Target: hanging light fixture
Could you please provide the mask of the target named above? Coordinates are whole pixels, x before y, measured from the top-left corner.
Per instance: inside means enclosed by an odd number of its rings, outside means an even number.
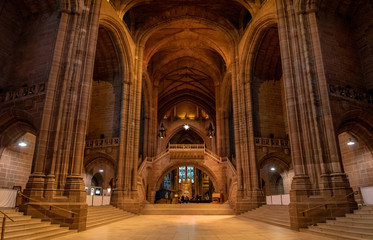
[[[183,126],[185,130],[189,130],[190,126],[188,124],[184,124],[184,126]]]
[[[351,138],[350,137],[347,143],[348,147],[349,146],[355,145],[355,141]]]
[[[165,137],[166,137],[166,131],[162,122],[160,127],[158,136],[162,139]]]
[[[275,171],[276,170],[275,167],[271,167],[270,169],[271,171]]]
[[[215,135],[215,131],[212,125],[212,123],[210,123],[208,130],[208,134],[206,135],[210,138],[213,138]]]
[[[18,146],[22,147],[26,147],[27,145],[27,144],[24,140],[23,138],[18,144]]]

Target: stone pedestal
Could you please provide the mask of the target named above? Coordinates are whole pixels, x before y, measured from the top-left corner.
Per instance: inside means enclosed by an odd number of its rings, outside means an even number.
[[[29,181],[25,190],[24,193],[28,198],[24,198],[19,210],[26,214],[36,218],[40,218],[44,220],[48,220],[54,223],[61,224],[61,226],[66,226],[72,229],[76,229],[81,231],[86,229],[87,208],[86,199],[86,194],[82,177],[78,176],[71,176],[67,177],[67,181],[65,187],[63,196],[53,196],[49,193],[52,193],[56,190],[50,189],[46,191],[42,187],[42,178],[36,178],[32,176]]]
[[[348,185],[348,181],[342,184],[344,187],[335,187],[316,190],[312,188],[308,177],[304,176],[298,176],[293,178],[292,189],[290,192],[290,197],[291,201],[289,208],[291,227],[294,230],[299,230],[299,228],[306,228],[306,227],[320,222],[324,222],[328,219],[332,219],[343,216],[347,213],[349,213],[358,208],[354,198],[353,193],[351,188],[345,186]]]
[[[238,195],[235,210],[236,214],[240,214],[247,211],[257,208],[265,204],[265,196],[264,196],[262,191],[260,190],[254,190],[249,192],[249,196],[245,198],[242,198],[244,197]]]
[[[111,199],[111,204],[116,207],[123,210],[136,214],[139,214],[141,209],[141,205],[137,197],[137,193],[136,191],[128,192],[124,190],[119,189],[115,189],[113,192]]]

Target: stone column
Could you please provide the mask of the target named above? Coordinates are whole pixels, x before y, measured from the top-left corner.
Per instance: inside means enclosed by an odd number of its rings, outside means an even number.
[[[121,117],[120,138],[119,155],[117,175],[117,187],[113,192],[111,202],[113,205],[130,212],[139,213],[140,207],[137,190],[137,180],[139,137],[140,128],[141,98],[142,76],[142,58],[143,46],[138,46],[136,50],[136,59],[134,69],[135,74],[133,75],[128,74],[128,79],[124,79],[123,86],[122,109]]]
[[[333,125],[327,88],[327,81],[323,63],[316,15],[317,7],[315,2],[300,0],[290,3],[289,1],[277,0],[280,44],[283,68],[286,100],[293,162],[295,175],[293,179],[290,193],[291,197],[290,212],[292,229],[297,229],[334,217],[341,216],[355,208],[356,204],[350,194],[352,190],[345,175],[342,171],[335,130]]]
[[[233,101],[234,123],[236,154],[237,182],[238,180],[237,186],[238,190],[237,195],[236,212],[241,213],[256,208],[265,203],[263,194],[259,184],[259,178],[256,164],[253,128],[250,85],[248,81],[239,75],[238,63],[236,59],[230,68],[232,72],[232,91]]]
[[[60,22],[56,40],[52,66],[47,85],[45,102],[40,133],[34,157],[33,169],[25,190],[25,195],[33,199],[31,206],[28,199],[24,199],[21,209],[34,217],[48,218],[55,222],[67,225],[71,228],[81,230],[85,229],[87,211],[86,196],[82,174],[82,170],[85,135],[87,127],[93,66],[97,39],[99,14],[101,1],[95,0],[90,0],[83,2],[71,0],[60,0],[60,7]],[[35,200],[39,201],[34,204]]]

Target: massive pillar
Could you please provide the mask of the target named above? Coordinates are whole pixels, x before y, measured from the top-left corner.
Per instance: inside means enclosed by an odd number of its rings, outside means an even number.
[[[287,109],[293,163],[295,175],[293,179],[290,193],[291,197],[290,212],[292,229],[297,229],[330,218],[341,216],[350,211],[356,206],[349,183],[342,169],[335,130],[333,124],[328,92],[327,77],[324,67],[317,21],[317,1],[293,1],[277,0],[280,42]]]
[[[123,90],[120,135],[120,143],[116,187],[113,192],[111,203],[115,206],[130,212],[139,213],[140,209],[140,204],[137,189],[138,151],[139,147],[141,103],[142,75],[142,61],[141,63],[143,47],[139,47],[136,49],[135,74],[129,76],[129,78],[124,80]]]
[[[95,49],[97,38],[99,12],[101,1],[94,0],[80,1],[61,0],[58,11],[60,11],[59,26],[57,37],[55,43],[54,55],[47,85],[41,127],[37,141],[32,171],[24,193],[26,195],[21,210],[35,217],[48,218],[71,228],[81,230],[85,229],[87,212],[86,195],[82,176],[83,154],[85,143],[85,135],[87,127],[90,95]]]
[[[265,201],[263,193],[259,185],[259,179],[255,155],[255,151],[253,127],[251,97],[251,91],[249,82],[245,82],[243,78],[238,75],[238,62],[232,62],[232,89],[233,103],[234,125],[234,130],[236,153],[237,184],[237,191],[236,213],[240,213],[246,211],[256,208],[262,205]]]

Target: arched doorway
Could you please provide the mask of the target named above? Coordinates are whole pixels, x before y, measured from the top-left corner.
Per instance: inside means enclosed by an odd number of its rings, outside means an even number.
[[[16,188],[22,190],[24,189],[28,180],[29,176],[31,172],[32,165],[35,148],[36,137],[33,133],[26,132],[19,137],[10,142],[3,150],[1,154],[0,161],[0,188],[5,188],[9,189]]]
[[[172,203],[172,201],[175,203],[209,203],[213,201],[212,195],[215,191],[214,185],[211,179],[207,173],[200,169],[192,166],[181,166],[172,170],[165,175],[160,185],[155,197],[155,203]]]
[[[362,195],[361,188],[369,187],[373,187],[373,176],[372,172],[373,160],[373,154],[372,150],[364,139],[365,138],[358,133],[354,133],[353,131],[346,131],[339,134],[338,137],[341,154],[342,161],[344,170],[349,180],[351,188],[356,192],[355,199],[358,203],[363,204],[364,200]]]

